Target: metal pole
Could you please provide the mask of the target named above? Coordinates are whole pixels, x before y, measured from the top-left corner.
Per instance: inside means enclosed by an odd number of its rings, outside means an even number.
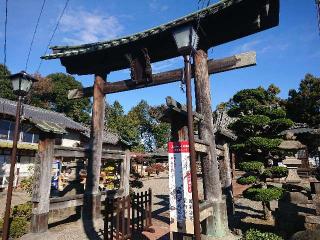
[[[186,83],[186,89],[187,107],[188,129],[189,148],[190,154],[191,175],[192,189],[193,206],[194,224],[194,234],[196,240],[200,240],[201,238],[200,226],[199,207],[198,191],[197,182],[197,173],[196,160],[194,136],[193,121],[192,101],[191,86],[191,69],[190,56],[185,54],[184,58]]]
[[[19,138],[20,132],[19,128],[20,124],[21,108],[22,98],[23,97],[19,96],[16,111],[16,117],[14,134],[13,139],[13,143],[11,157],[10,173],[9,178],[8,189],[7,193],[6,206],[4,218],[3,229],[2,240],[7,240],[9,236],[9,224],[11,205],[12,196],[14,177],[15,167],[16,161],[17,149],[17,145]]]

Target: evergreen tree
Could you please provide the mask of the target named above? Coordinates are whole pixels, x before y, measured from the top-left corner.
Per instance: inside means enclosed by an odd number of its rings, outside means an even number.
[[[320,123],[320,79],[310,74],[306,74],[305,78],[301,82],[298,91],[291,89],[289,92],[289,96],[287,102],[288,116],[296,122],[303,123],[308,123],[312,127],[319,127]]]
[[[13,92],[12,88],[12,84],[8,77],[11,73],[5,65],[1,64],[0,65],[0,87],[1,85],[0,92],[0,97],[12,100],[16,100],[17,98]]]
[[[265,218],[270,218],[270,208],[269,201],[279,199],[282,194],[282,190],[274,187],[267,187],[265,179],[280,171],[285,175],[286,169],[271,168],[266,171],[266,167],[271,167],[273,161],[278,160],[281,155],[281,151],[277,148],[282,141],[278,136],[280,132],[287,129],[293,125],[292,121],[286,117],[286,111],[281,105],[282,101],[276,95],[281,91],[274,85],[270,85],[267,90],[261,87],[254,89],[248,89],[242,90],[236,93],[227,105],[228,115],[239,118],[229,126],[238,136],[237,142],[230,147],[237,152],[238,159],[241,160],[240,168],[246,172],[246,176],[239,179],[239,183],[246,184],[256,184],[247,190],[244,195],[249,199],[262,202],[265,210]]]

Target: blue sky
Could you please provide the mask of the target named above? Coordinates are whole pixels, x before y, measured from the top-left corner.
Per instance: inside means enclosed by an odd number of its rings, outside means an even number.
[[[295,1],[291,0],[281,0],[280,23],[278,27],[259,33],[213,48],[209,50],[209,57],[216,59],[251,50],[257,51],[257,66],[218,74],[211,75],[211,82],[213,109],[218,103],[228,100],[233,94],[241,89],[262,86],[266,87],[273,82],[282,89],[280,96],[286,98],[289,89],[298,88],[299,83],[306,73],[311,73],[320,76],[320,53],[319,42],[320,38],[317,27],[316,9],[314,0]],[[58,30],[51,45],[71,45],[106,40],[134,33],[166,22],[190,13],[198,9],[198,0],[128,0],[124,1],[114,0],[70,0],[69,4]],[[43,1],[37,0],[9,0],[8,19],[8,29],[7,64],[12,73],[24,69],[27,53],[36,21]],[[164,103],[165,97],[170,95],[181,102],[185,102],[185,95],[180,89],[179,83],[166,85],[107,96],[107,101],[111,103],[118,99],[127,111],[141,100],[146,99],[152,105]],[[40,57],[44,52],[55,24],[66,0],[57,0],[55,1],[47,1],[40,23],[31,55],[28,72],[33,73],[39,65]],[[43,76],[55,72],[66,72],[58,60],[43,61],[40,72]],[[155,64],[152,69],[157,72],[182,67],[183,62],[181,58],[177,58]],[[4,1],[0,1],[0,51],[0,63],[3,58],[4,24]],[[129,70],[125,70],[112,73],[107,77],[111,81],[121,80],[129,78]],[[93,82],[93,76],[75,76],[77,80],[81,80],[84,86],[90,86]]]

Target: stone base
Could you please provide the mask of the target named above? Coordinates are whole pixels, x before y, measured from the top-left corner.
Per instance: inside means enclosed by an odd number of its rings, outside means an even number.
[[[48,221],[49,213],[45,213],[41,214],[32,214],[31,219],[31,232],[34,233],[43,233],[47,231],[48,229]]]
[[[320,230],[320,216],[306,216],[305,227],[308,230],[313,230],[311,231]]]
[[[290,239],[291,240],[320,240],[320,230],[312,231],[309,230],[305,231],[301,231],[294,234]]]
[[[234,235],[230,233],[229,233],[223,237],[214,237],[206,235],[201,235],[201,239],[204,240],[240,240],[241,238],[241,236]]]
[[[229,231],[228,226],[227,209],[225,199],[213,202],[213,215],[205,220],[206,224],[204,225],[206,225],[204,229],[205,230],[205,234],[209,237],[223,237],[227,235]]]

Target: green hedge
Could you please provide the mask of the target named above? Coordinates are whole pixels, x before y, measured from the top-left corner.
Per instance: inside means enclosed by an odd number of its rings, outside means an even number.
[[[251,148],[265,150],[270,150],[274,149],[278,147],[282,141],[282,139],[272,139],[261,137],[250,137],[246,142],[246,146],[250,147]]]
[[[265,115],[271,118],[272,119],[285,118],[286,116],[286,111],[284,109],[280,108],[272,108],[271,110],[269,106],[264,106],[262,107],[257,108],[257,113],[263,115]]]
[[[267,202],[274,200],[278,200],[282,198],[283,195],[285,190],[283,188],[279,188],[274,186],[268,186],[268,188],[261,188],[261,186],[252,186],[243,192],[244,197],[254,201],[258,201]]]
[[[14,218],[19,217],[23,217],[29,220],[31,219],[32,209],[32,204],[31,202],[27,202],[27,203],[17,205],[13,207],[12,212],[12,217]]]
[[[245,234],[242,239],[243,240],[283,240],[283,238],[273,233],[269,232],[262,232],[256,229],[249,229]]]
[[[247,172],[255,172],[259,173],[262,172],[264,165],[262,162],[256,161],[252,161],[248,162],[242,162],[239,164],[239,168],[244,171]]]
[[[288,169],[286,167],[282,166],[274,166],[270,168],[270,172],[271,172],[273,177],[279,177],[277,178],[286,177],[288,174]]]
[[[234,151],[238,151],[236,152],[241,151],[244,149],[245,149],[245,144],[241,143],[237,143],[239,144],[234,144],[230,146],[230,149]]]
[[[240,177],[237,181],[239,184],[244,185],[252,184],[256,182],[257,181],[257,177],[255,176],[250,176],[246,177]]]
[[[29,224],[28,220],[24,217],[16,217],[11,220],[9,233],[10,237],[15,239],[19,238],[28,232],[29,228]]]
[[[234,102],[239,103],[244,101],[248,99],[254,99],[261,103],[262,103],[265,101],[266,97],[266,91],[262,88],[258,88],[254,89],[247,89],[241,90],[234,95],[233,98]]]
[[[275,119],[271,121],[270,120],[270,125],[271,131],[277,133],[285,130],[291,127],[295,123],[291,120],[286,118],[278,118],[280,119]]]

